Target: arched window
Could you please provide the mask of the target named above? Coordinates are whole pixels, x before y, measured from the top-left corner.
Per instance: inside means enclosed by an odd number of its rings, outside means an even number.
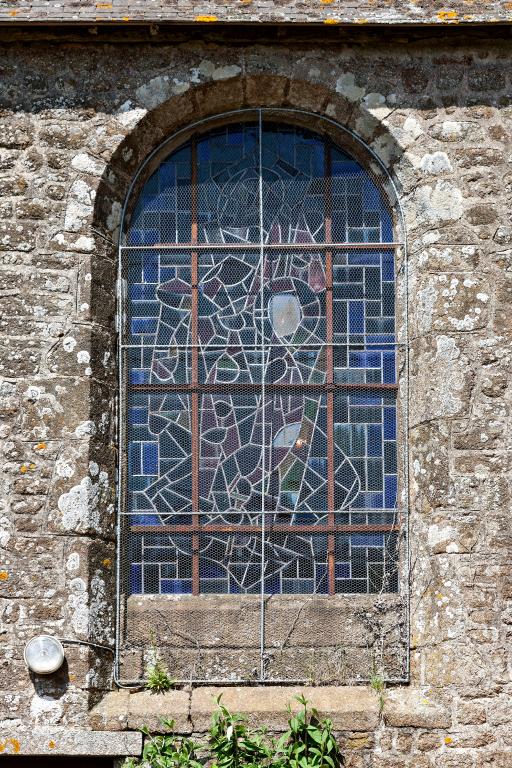
[[[198,131],[161,161],[141,189],[126,227],[120,258],[124,283],[124,322],[121,342],[125,455],[122,474],[123,514],[127,535],[131,593],[206,594],[324,594],[392,592],[398,589],[396,556],[397,500],[395,280],[393,223],[387,199],[369,172],[330,138],[302,127],[260,119]]]

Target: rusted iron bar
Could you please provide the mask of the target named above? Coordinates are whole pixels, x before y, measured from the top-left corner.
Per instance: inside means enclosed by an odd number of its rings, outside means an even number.
[[[200,446],[199,403],[199,392],[195,389],[191,393],[191,499],[194,525],[199,529],[199,468]],[[192,384],[195,388],[198,383],[199,358],[198,341],[198,284],[199,280],[198,251],[194,249],[191,253],[191,339],[192,343],[191,358],[191,372]],[[195,245],[198,240],[197,161],[197,143],[193,138],[191,150],[191,241]],[[199,535],[194,533],[192,539],[192,593],[197,596],[200,592],[200,582]]]
[[[185,393],[189,392],[229,394],[236,393],[256,393],[261,392],[261,384],[245,383],[224,384],[212,383],[168,384],[155,384],[129,384],[129,389],[133,391],[148,392],[172,392]],[[269,392],[284,393],[288,392],[298,394],[312,392],[324,393],[329,391],[338,392],[348,391],[375,392],[381,391],[386,392],[394,392],[398,390],[398,384],[362,383],[301,384],[295,384],[265,383],[265,390]]]
[[[265,532],[269,534],[276,533],[316,534],[363,533],[386,533],[399,531],[399,524],[379,525],[358,525],[324,524],[313,525],[301,524],[280,524],[266,523]],[[160,525],[130,525],[130,530],[135,533],[193,534],[198,533],[245,533],[256,534],[262,532],[262,526],[255,524],[245,524],[241,525],[231,524],[201,524],[194,522],[189,525],[180,524],[174,525],[170,524]]]
[[[401,242],[373,243],[335,243],[324,242],[320,243],[268,243],[264,245],[265,249],[286,250],[323,250],[327,249],[334,250],[386,250],[395,249],[403,245]],[[259,251],[262,246],[258,243],[162,243],[162,244],[131,246],[122,246],[121,251],[176,250],[180,251],[193,249],[199,251],[204,250],[208,251],[217,250],[227,251],[232,250],[250,250]]]
[[[326,316],[326,384],[328,388],[326,399],[326,404],[327,482],[327,494],[328,524],[331,529],[335,522],[334,513],[335,504],[334,429],[334,393],[332,387],[334,383],[334,363],[333,348],[334,328],[333,305],[333,266],[332,249],[325,251],[325,294]],[[332,162],[330,145],[326,142],[324,153],[326,183],[324,196],[325,214],[325,239],[329,244],[332,239],[332,188],[330,182]],[[335,537],[332,533],[328,535],[327,565],[328,583],[328,591],[331,596],[336,592],[335,578]]]

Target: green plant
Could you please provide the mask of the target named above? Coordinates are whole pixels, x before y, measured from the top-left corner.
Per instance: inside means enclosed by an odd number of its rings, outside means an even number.
[[[154,693],[162,693],[168,691],[173,687],[174,683],[170,676],[167,668],[160,656],[154,640],[154,635],[150,636],[151,645],[149,655],[149,660],[146,667],[146,679],[145,688]]]
[[[212,768],[254,768],[273,765],[273,749],[263,741],[263,735],[261,731],[251,731],[248,727],[244,718],[240,715],[230,713],[226,707],[221,703],[221,695],[216,700],[218,707],[218,711],[214,713],[209,733],[209,743],[213,758]]]
[[[200,745],[188,737],[178,737],[174,732],[174,720],[162,720],[163,726],[172,732],[153,736],[146,727],[140,729],[146,737],[142,758],[127,758],[124,763],[123,768],[135,768],[139,766],[146,768],[203,768],[203,763],[197,758],[197,751]]]
[[[342,768],[344,761],[333,733],[331,720],[320,720],[318,713],[314,708],[308,710],[308,703],[304,696],[296,697],[302,708],[298,713],[289,712],[288,730],[278,742],[267,736],[262,729],[249,729],[244,716],[233,714],[222,704],[220,695],[216,700],[219,709],[213,714],[209,735],[210,755],[198,756],[200,745],[187,737],[178,737],[174,732],[174,720],[161,721],[170,733],[152,736],[147,728],[141,729],[146,738],[142,758],[126,758],[123,768],[202,768],[206,765],[210,768]]]
[[[321,720],[316,709],[308,710],[308,702],[302,695],[295,698],[303,707],[298,713],[292,713],[289,706],[290,718],[288,722],[289,728],[279,741],[277,747],[277,764],[282,768],[338,768],[343,765],[344,761],[332,729],[332,722],[328,719]]]
[[[375,665],[374,663],[370,677],[369,682],[372,689],[376,694],[378,699],[379,707],[379,713],[382,714],[384,708],[385,700],[385,683],[383,677],[376,669]]]

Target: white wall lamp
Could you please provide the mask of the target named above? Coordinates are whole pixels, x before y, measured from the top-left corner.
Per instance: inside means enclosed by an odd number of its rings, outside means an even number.
[[[26,645],[24,651],[24,656],[25,662],[30,670],[36,674],[41,675],[47,675],[56,672],[63,664],[65,655],[62,644],[57,638],[46,635],[40,635],[32,638]]]

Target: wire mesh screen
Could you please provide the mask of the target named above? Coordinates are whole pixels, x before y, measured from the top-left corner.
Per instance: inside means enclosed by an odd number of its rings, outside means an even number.
[[[376,650],[400,676],[400,598],[389,596],[398,592],[400,532],[398,510],[396,337],[395,332],[395,253],[390,212],[377,185],[359,164],[328,141],[301,128],[259,122],[221,128],[193,139],[165,160],[145,184],[133,214],[121,255],[124,298],[121,344],[124,404],[121,519],[123,659],[134,671],[122,676],[140,678],[150,632],[155,632],[174,677],[183,680],[333,680],[362,677],[365,663],[369,674]]]

